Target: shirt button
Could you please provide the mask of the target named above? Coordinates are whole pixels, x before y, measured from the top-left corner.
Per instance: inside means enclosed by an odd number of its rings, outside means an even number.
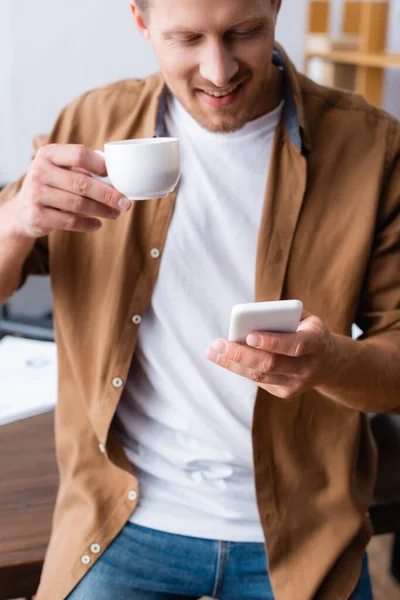
[[[99,544],[95,543],[91,545],[90,549],[93,554],[99,554],[101,551],[101,546]]]
[[[91,562],[90,556],[86,555],[82,556],[81,560],[82,564],[87,565]]]
[[[139,315],[134,315],[132,319],[132,320],[135,325],[139,325],[141,323],[142,319],[143,318]]]
[[[100,442],[99,447],[100,451],[103,453],[105,453],[105,446],[101,443]]]
[[[121,388],[123,385],[123,380],[120,378],[117,377],[112,380],[112,385],[116,388]]]
[[[156,248],[154,248],[151,250],[151,254],[152,258],[156,259],[160,257],[160,250]]]
[[[137,499],[137,495],[136,491],[132,490],[130,490],[128,494],[128,496],[129,500],[134,501]]]

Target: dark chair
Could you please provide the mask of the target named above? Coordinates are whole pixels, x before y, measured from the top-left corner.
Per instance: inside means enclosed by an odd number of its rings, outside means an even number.
[[[52,313],[46,313],[38,317],[29,317],[22,315],[11,316],[7,304],[0,306],[0,338],[4,335],[13,335],[30,339],[33,339],[45,341],[54,341],[53,318]]]
[[[375,490],[373,505],[369,509],[374,528],[375,535],[394,533],[395,537],[392,559],[392,574],[400,584],[400,416],[383,414],[376,414],[371,419],[371,425],[378,448],[379,455],[378,464],[378,478]]]

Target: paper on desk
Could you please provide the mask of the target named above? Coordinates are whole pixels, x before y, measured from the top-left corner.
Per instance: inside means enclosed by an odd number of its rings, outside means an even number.
[[[55,407],[57,398],[57,354],[55,342],[44,342],[6,336],[0,342],[0,425],[2,425],[51,410]]]

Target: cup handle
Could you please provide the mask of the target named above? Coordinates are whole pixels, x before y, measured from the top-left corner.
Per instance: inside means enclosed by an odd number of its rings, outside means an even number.
[[[104,177],[98,176],[98,175],[91,172],[90,171],[90,175],[95,179],[103,183],[110,185],[112,185],[111,181],[109,177]],[[102,157],[105,161],[105,154],[103,151],[99,150],[95,150],[95,154],[96,153]]]

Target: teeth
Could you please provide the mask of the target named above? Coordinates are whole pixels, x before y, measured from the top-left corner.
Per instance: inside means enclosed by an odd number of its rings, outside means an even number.
[[[219,92],[206,92],[207,94],[217,98],[220,98],[225,97],[229,95],[234,91],[235,91],[238,86],[235,87],[228,91],[223,93]]]

